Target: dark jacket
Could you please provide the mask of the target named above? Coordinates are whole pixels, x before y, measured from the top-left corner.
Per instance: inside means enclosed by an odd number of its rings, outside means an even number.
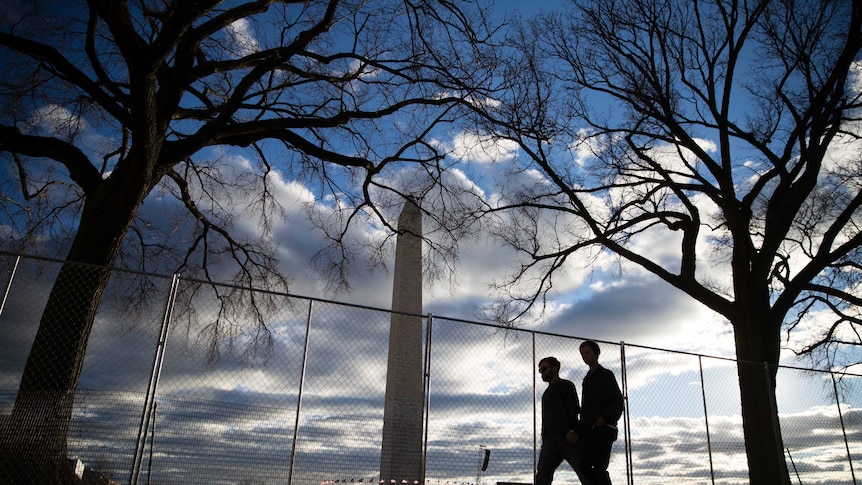
[[[616,426],[623,411],[623,398],[613,372],[599,365],[593,373],[589,373],[583,378],[582,393],[581,422],[583,431],[589,431],[598,417],[603,417],[607,425]]]
[[[571,381],[560,378],[548,386],[542,396],[542,436],[558,435],[562,436],[569,430],[577,430],[578,420],[580,409],[579,401],[575,385]]]

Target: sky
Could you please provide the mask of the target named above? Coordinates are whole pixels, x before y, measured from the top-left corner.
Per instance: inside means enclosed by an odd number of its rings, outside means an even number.
[[[436,346],[441,367],[436,370],[432,452],[440,455],[434,477],[444,477],[442,470],[472,479],[480,446],[492,446],[492,469],[484,480],[524,480],[524,461],[529,466],[534,406],[542,389],[535,387],[533,356],[556,355],[564,364],[563,375],[578,383],[585,370],[576,353],[578,341],[589,338],[606,343],[606,364],[620,375],[618,343],[632,344],[629,381],[633,416],[632,434],[642,475],[636,483],[666,483],[667,476],[707,475],[703,451],[698,358],[647,350],[651,347],[719,357],[733,357],[733,335],[727,322],[689,297],[633,266],[617,274],[612,260],[602,260],[593,273],[571,270],[557,280],[557,292],[544,322],[524,321],[519,328],[543,332],[535,344],[527,334],[443,324]],[[291,413],[277,413],[271,408],[295,406],[303,332],[301,304],[273,317],[277,346],[269,359],[245,359],[226,350],[218,364],[207,364],[197,341],[177,328],[166,362],[158,437],[161,451],[170,445],[207,456],[210,462],[186,473],[210,472],[225,463],[224,455],[241,455],[249,444],[278,443],[282,451],[290,447],[286,430],[293,426]],[[323,304],[316,312],[303,427],[309,437],[303,445],[308,469],[326,466],[326,456],[373,471],[379,420],[387,318],[372,310],[344,312]],[[789,443],[804,452],[794,458],[813,475],[827,476],[842,461],[841,448],[833,439],[837,414],[822,380],[789,371],[779,377]],[[473,320],[479,308],[491,301],[487,284],[509,269],[510,254],[490,240],[465,240],[454,277],[426,283],[423,313],[440,318]],[[81,387],[138,393],[153,356],[151,329],[112,325],[123,311],[106,312],[98,320]],[[277,172],[270,181],[288,216],[273,229],[283,272],[291,277],[291,294],[320,297],[324,285],[308,264],[323,243],[322,235],[307,224],[305,212],[329,210],[308,187]],[[732,481],[742,466],[735,370],[721,359],[706,359],[705,370],[716,446],[727,448],[716,464]],[[40,281],[16,290],[0,319],[6,337],[0,347],[3,392],[12,389],[32,332]],[[138,402],[132,396],[124,406],[91,393],[76,415],[90,430],[125,428],[134,435]],[[391,307],[392,272],[357,269],[351,291],[333,295],[337,301],[382,309]],[[477,151],[464,133],[454,133],[448,141],[480,177],[519,152],[507,145]],[[142,216],[153,221],[176,208],[176,203],[154,192],[141,209]],[[497,1],[497,10],[518,9],[525,15],[558,5],[554,0],[528,2]],[[848,397],[847,418],[857,438],[862,436],[859,390]],[[254,32],[248,24],[236,24],[233,35],[242,48],[254,47]],[[82,438],[82,449],[111,449],[103,434],[99,439]],[[227,152],[230,163],[238,167],[253,163],[248,153]],[[642,243],[658,251],[673,249],[674,242],[656,238]],[[276,446],[255,454],[286,464]],[[619,445],[612,469],[618,478],[625,466]],[[359,239],[373,237],[377,227],[357,227]],[[161,465],[180,454],[175,448],[170,456],[155,457]],[[239,228],[251,235],[257,228],[250,223]],[[459,449],[457,462],[445,450]],[[572,477],[561,471],[560,481]],[[786,351],[785,362],[794,363]]]
[[[619,274],[612,258],[602,258],[587,272],[573,268],[558,276],[546,320],[540,322],[527,319],[520,323],[526,328],[611,342],[627,342],[719,356],[733,356],[732,334],[722,318],[685,295],[637,268],[624,264]],[[322,234],[308,226],[306,213],[327,214],[327,200],[316,200],[314,189],[277,170],[269,180],[280,204],[285,208],[286,218],[275,226],[273,235],[283,273],[291,279],[291,293],[316,297],[321,294],[324,286],[308,264],[325,243]],[[494,241],[475,239],[461,242],[458,266],[450,276],[426,283],[424,312],[472,320],[480,308],[493,300],[488,285],[512,268],[512,255]],[[506,163],[520,156],[517,147],[509,143],[476,147],[474,136],[456,131],[438,142],[451,147],[471,172],[458,172],[466,181],[485,190],[489,199],[495,197],[489,181],[506,167]],[[390,307],[391,266],[387,269],[367,273],[359,263],[350,279],[351,291],[332,295],[336,300],[384,308]],[[141,207],[140,215],[148,221],[168,222],[164,214],[183,212],[174,201],[155,190]],[[62,107],[48,106],[33,114],[34,122],[47,132],[67,129],[72,115]],[[524,16],[560,7],[560,2],[548,0],[530,2],[494,1],[497,16],[517,12]],[[228,33],[239,54],[256,48],[259,33],[251,22],[236,22]],[[200,155],[225,161],[238,170],[255,165],[253,153],[240,150],[209,149]],[[111,143],[97,129],[93,121],[84,119],[77,122],[78,138],[95,147]],[[678,241],[649,239],[641,243],[652,252],[675,252]],[[360,243],[377,235],[378,228],[370,226],[354,228]],[[257,226],[250,220],[235,226],[238,234],[256,237]]]

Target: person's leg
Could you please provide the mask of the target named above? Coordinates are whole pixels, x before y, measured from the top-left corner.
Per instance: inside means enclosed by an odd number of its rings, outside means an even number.
[[[555,443],[554,440],[543,438],[543,442],[540,451],[534,485],[550,485],[553,480],[554,474],[557,468],[562,462],[564,458],[560,448],[559,443]]]
[[[594,462],[594,455],[595,446],[593,432],[583,434],[580,443],[581,447],[580,462],[579,466],[580,470],[578,475],[583,485],[595,485],[596,481],[593,468]]]
[[[602,427],[594,429],[592,434],[591,467],[591,474],[590,479],[597,485],[612,485],[609,474],[607,470],[613,445],[616,438],[616,430],[608,427]]]
[[[565,459],[578,476],[579,480],[582,485],[592,485],[593,482],[589,480],[589,477],[584,474],[582,470],[582,443],[580,442],[573,445],[566,445],[565,452]]]

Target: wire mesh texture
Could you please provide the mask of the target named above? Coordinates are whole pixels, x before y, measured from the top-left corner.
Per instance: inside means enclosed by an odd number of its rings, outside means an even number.
[[[105,483],[156,484],[290,484],[379,483],[386,383],[390,311],[224,285],[210,285],[178,277],[113,270],[93,324],[74,398],[66,454]],[[586,370],[577,350],[583,339],[425,315],[420,320],[424,348],[423,485],[467,485],[532,482],[540,437],[540,399],[545,385],[536,376],[536,361],[551,354],[562,361],[561,375],[579,385]],[[626,396],[626,409],[609,469],[614,483],[664,484],[674,480],[706,484],[747,483],[736,361],[620,343],[602,342],[601,364],[614,372]],[[862,376],[781,366],[777,379],[778,414],[792,483],[855,484],[862,476]],[[0,424],[12,413],[27,358],[54,281],[63,262],[2,253],[0,257],[0,284],[5,291],[0,312]],[[577,482],[575,474],[563,465],[554,478],[560,482]]]

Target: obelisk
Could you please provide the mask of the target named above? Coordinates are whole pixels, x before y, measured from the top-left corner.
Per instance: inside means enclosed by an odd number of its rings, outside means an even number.
[[[411,199],[406,201],[398,220],[389,343],[380,474],[381,483],[389,485],[393,479],[399,485],[405,480],[411,485],[416,481],[420,484],[424,484],[424,473],[422,461],[422,440],[424,400],[422,334],[422,228],[421,213],[416,201]]]

